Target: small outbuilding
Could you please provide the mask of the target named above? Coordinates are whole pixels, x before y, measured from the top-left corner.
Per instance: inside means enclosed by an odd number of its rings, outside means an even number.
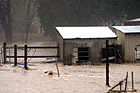
[[[138,61],[136,60],[140,59],[140,26],[113,26],[113,27],[116,31],[116,33],[118,37],[118,44],[121,45],[121,52],[123,53],[121,53],[125,61],[129,61],[127,62],[134,61]]]
[[[109,45],[115,45],[117,42],[117,37],[115,33],[108,27],[56,27],[56,29],[58,33],[58,39],[59,51],[60,59],[63,63],[67,65],[71,65],[72,63],[83,62],[91,62],[91,64],[100,64],[102,61],[102,51],[105,47],[106,49],[106,40],[110,41],[109,42]]]
[[[138,26],[139,25],[140,27],[140,18],[135,18],[137,19],[133,19],[125,21],[124,24],[126,26]]]

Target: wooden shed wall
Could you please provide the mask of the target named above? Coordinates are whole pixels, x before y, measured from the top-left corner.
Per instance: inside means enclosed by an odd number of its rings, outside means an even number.
[[[135,58],[135,51],[136,45],[140,45],[140,34],[131,34],[133,33],[129,34],[125,34],[118,30],[117,32],[118,40],[119,43],[122,47],[122,53],[121,53],[125,61],[136,61]]]
[[[114,39],[74,39],[72,40],[64,40],[64,44],[63,42],[64,45],[63,50],[64,48],[63,52],[64,50],[63,55],[63,60],[64,64],[68,64],[68,65],[72,64],[72,55],[73,57],[72,53],[73,55],[72,51],[73,53],[73,48],[84,47],[90,47],[90,60],[92,64],[100,64],[101,62],[101,49],[106,47],[106,40],[109,40],[109,44],[112,45],[112,44],[116,44],[116,41],[118,40]]]
[[[136,45],[140,45],[140,34],[125,34],[125,60],[131,61],[135,61],[135,51]]]
[[[59,56],[60,56],[59,60],[62,61],[63,61],[63,44],[64,46],[63,42],[64,44],[63,39],[59,32],[58,32],[57,36],[58,38],[57,42],[59,47]]]
[[[120,44],[122,49],[121,50],[121,55],[125,60],[125,34],[118,30],[116,33],[117,33],[118,39],[117,37],[117,41],[119,44],[119,46]]]

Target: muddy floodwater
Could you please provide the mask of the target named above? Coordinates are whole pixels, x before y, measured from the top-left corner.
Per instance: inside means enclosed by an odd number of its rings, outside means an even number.
[[[0,69],[0,93],[105,93],[120,81],[126,78],[126,74],[128,71],[128,83],[127,90],[132,90],[132,82],[131,73],[133,70],[134,76],[134,87],[137,91],[137,93],[140,93],[140,63],[126,64],[110,64],[109,69],[109,83],[111,87],[108,87],[104,84],[106,84],[106,68],[105,70],[106,66],[105,64],[97,65],[87,65],[75,66],[77,65],[69,66],[65,65],[65,67],[60,61],[58,64],[60,75],[60,77],[58,77],[57,72],[55,61],[58,59],[54,58],[36,58],[28,59],[28,66],[29,70],[25,70],[23,65],[24,63],[24,59],[20,58],[18,58],[18,66],[14,67],[12,62],[14,62],[12,58],[11,59],[7,58],[7,64],[1,64]],[[28,55],[33,56],[31,55],[37,56],[37,55],[41,56],[52,55],[56,55],[58,50],[54,49],[53,50],[47,49],[29,49]],[[37,42],[33,43],[28,43],[26,44],[29,46],[56,46],[58,45],[54,42]],[[19,46],[23,46],[27,43],[12,43],[13,44],[7,44],[7,46],[12,46],[16,44]],[[24,50],[22,49],[18,49],[18,55],[24,55]],[[12,50],[7,50],[7,55],[13,55],[14,51],[11,49]],[[53,72],[52,76],[45,72]],[[116,86],[115,90],[119,90],[121,88]],[[125,83],[123,83],[122,88],[123,91],[124,89]],[[49,62],[55,62],[53,63],[47,63]],[[1,42],[1,46],[2,48],[2,44]]]
[[[24,70],[23,66],[21,65],[16,66],[18,67],[13,67],[13,64],[9,64],[3,65],[0,68],[0,83],[1,81],[0,88],[0,92],[3,93],[52,93],[104,93],[106,92],[112,87],[120,81],[124,79],[126,76],[127,71],[128,73],[128,85],[127,89],[130,90],[132,89],[131,84],[131,71],[133,71],[134,75],[134,87],[137,91],[137,93],[140,93],[140,64],[110,64],[110,83],[110,87],[105,86],[105,80],[106,82],[105,75],[105,64],[100,65],[96,66],[87,65],[77,66],[65,66],[61,63],[58,64],[60,73],[60,77],[57,76],[57,71],[55,63],[29,63],[28,65],[29,69],[28,71]],[[50,71],[54,72],[55,73],[51,76],[50,76],[46,73],[43,72]],[[119,90],[121,88],[117,87],[116,86],[115,90]],[[122,89],[124,89],[125,82],[124,84],[123,82]]]

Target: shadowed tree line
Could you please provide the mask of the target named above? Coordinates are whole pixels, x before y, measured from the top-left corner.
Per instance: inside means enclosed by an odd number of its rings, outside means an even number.
[[[53,29],[57,26],[88,26],[115,25],[121,25],[122,22],[128,19],[132,19],[135,18],[140,17],[140,0],[39,0],[39,4],[38,11],[41,22],[46,34],[48,34],[54,37],[55,37],[55,29]]]
[[[140,17],[140,0],[0,0],[0,23],[5,33],[7,43],[12,41],[12,37],[14,32],[22,33],[22,36],[23,40],[21,41],[28,41],[28,33],[31,32],[38,33],[36,32],[37,30],[36,29],[44,30],[45,31],[45,35],[52,36],[55,40],[56,34],[55,27],[58,26],[87,26],[116,25],[121,25],[122,22],[128,19],[131,19]],[[0,33],[1,31],[1,26],[0,28]],[[40,26],[40,28],[37,27]]]
[[[1,30],[4,30],[5,36],[7,42],[12,42],[13,37],[12,39],[13,33],[23,34],[22,35],[23,41],[27,42],[28,40],[28,33],[36,29],[38,27],[35,27],[36,22],[38,22],[37,15],[37,10],[38,0],[0,0],[0,20],[1,28],[0,26],[0,32],[2,32]]]
[[[11,1],[9,0],[4,1],[6,0],[0,0],[0,21],[4,30],[5,30],[5,36],[9,38],[6,38],[6,40],[7,42],[11,42],[12,40],[12,24],[11,11]]]

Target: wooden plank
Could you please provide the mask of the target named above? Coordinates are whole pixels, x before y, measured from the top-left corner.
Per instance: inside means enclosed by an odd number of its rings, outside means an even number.
[[[24,67],[27,71],[28,70],[27,63],[27,45],[25,45],[24,56]]]
[[[14,45],[14,66],[17,66],[17,45]],[[10,57],[10,56],[9,55],[9,57]]]
[[[27,58],[41,58],[54,57],[61,57],[59,56],[27,56]],[[14,56],[6,56],[6,58],[14,58]],[[17,56],[17,58],[24,58],[24,56]]]
[[[6,42],[4,42],[3,45],[3,51],[4,55],[3,53],[4,57],[3,55],[4,59],[3,57],[4,61],[4,64],[6,64]]]
[[[57,47],[52,47],[40,46],[29,46],[26,48],[38,48],[42,49],[46,48],[51,49],[58,49],[60,47],[55,46]],[[24,47],[20,46],[18,47],[16,48],[18,49],[24,49]],[[8,49],[14,49],[14,47],[5,47]]]
[[[58,76],[59,78],[60,76],[58,65],[57,62],[58,60],[57,58],[56,65]],[[59,50],[57,50],[57,55],[59,55]],[[56,58],[55,57],[55,59],[56,59]]]
[[[134,89],[134,80],[133,75],[133,71],[131,72],[132,80],[132,89]]]
[[[12,46],[10,47],[5,47],[8,49],[14,49],[14,47]],[[18,46],[17,49],[24,49],[24,47]]]
[[[121,85],[126,79],[125,77],[125,79],[121,81],[111,88],[109,91],[113,91],[113,89],[119,85]]]
[[[126,91],[127,89],[127,85],[128,77],[128,73],[127,71],[126,77],[125,88]]]
[[[112,60],[115,59],[115,56],[111,56],[113,57],[109,57],[108,60]],[[103,58],[102,61],[106,61],[106,58]]]
[[[88,56],[77,56],[80,57],[90,57]]]
[[[48,49],[60,48],[58,47],[49,47],[37,46],[32,46],[27,48],[50,48]]]
[[[106,84],[109,88],[109,59],[108,61],[109,55],[109,42],[110,41],[106,40]]]
[[[112,90],[113,91],[109,91],[105,93],[115,93],[127,92],[125,93],[130,92],[137,92],[137,90],[121,90],[122,91],[120,92],[120,90]]]

